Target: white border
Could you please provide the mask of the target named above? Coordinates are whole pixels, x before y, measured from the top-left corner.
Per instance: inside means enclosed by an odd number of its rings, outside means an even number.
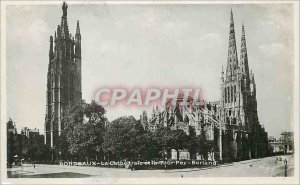
[[[6,184],[213,184],[282,184],[299,184],[299,1],[67,1],[68,4],[272,4],[289,3],[294,4],[294,66],[295,64],[294,73],[294,103],[293,107],[294,111],[294,117],[293,124],[294,124],[295,158],[294,177],[232,177],[220,178],[216,177],[210,178],[206,177],[192,178],[76,178],[72,179],[66,178],[45,178],[40,178],[18,179],[6,178],[7,173],[6,170],[6,123],[7,119],[6,114],[6,40],[6,5],[33,5],[40,4],[44,5],[51,4],[61,4],[63,1],[1,1],[1,79],[1,158],[1,183]]]

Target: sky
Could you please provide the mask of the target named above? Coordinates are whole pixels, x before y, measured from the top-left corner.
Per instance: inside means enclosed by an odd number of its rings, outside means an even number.
[[[82,87],[83,99],[90,102],[96,89],[109,85],[132,87],[158,86],[171,87],[189,84],[202,88],[206,101],[220,100],[220,81],[222,65],[226,68],[229,33],[230,9],[233,8],[238,55],[240,51],[241,29],[244,23],[246,35],[249,65],[255,76],[257,91],[258,113],[259,121],[270,135],[278,137],[282,131],[289,131],[293,129],[292,116],[294,59],[293,36],[293,7],[289,4],[227,5],[223,4],[206,5],[202,4],[168,5],[123,5],[102,4],[94,5],[89,4],[81,5],[69,4],[68,13],[69,30],[74,36],[76,28],[76,21],[79,20],[82,38]],[[46,107],[46,85],[48,64],[49,38],[54,32],[61,20],[62,12],[61,3],[53,5],[7,5],[6,14],[7,18],[6,33],[7,116],[14,120],[19,132],[21,127],[39,128],[43,132]],[[133,115],[138,119],[142,109],[119,106],[106,110],[109,121],[124,115]]]

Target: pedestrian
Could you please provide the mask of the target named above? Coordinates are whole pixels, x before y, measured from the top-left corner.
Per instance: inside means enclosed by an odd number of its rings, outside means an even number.
[[[35,162],[34,160],[33,164],[34,170],[35,168]]]

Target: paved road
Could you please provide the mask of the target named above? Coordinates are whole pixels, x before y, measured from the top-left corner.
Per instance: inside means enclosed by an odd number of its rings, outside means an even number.
[[[207,169],[203,168],[190,168],[186,169],[166,170],[142,170],[130,171],[129,169],[117,168],[104,168],[96,167],[74,166],[45,165],[41,164],[37,164],[35,169],[31,165],[23,167],[23,171],[21,168],[13,168],[14,177],[25,177],[29,178],[34,177],[42,177],[46,178],[57,177],[55,178],[62,177],[66,178],[69,177],[80,177],[103,178],[101,177],[110,178],[126,178],[130,177],[139,178],[137,177],[147,178],[156,177],[154,178],[165,177],[267,177],[284,176],[284,166],[283,161],[279,161],[274,157],[267,157],[269,158],[256,159],[226,164],[219,166]],[[293,176],[294,171],[293,158],[292,156],[285,156],[288,160],[288,176]]]

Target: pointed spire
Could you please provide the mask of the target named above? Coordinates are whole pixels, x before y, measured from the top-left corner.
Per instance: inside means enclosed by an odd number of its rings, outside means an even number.
[[[53,53],[53,36],[50,36],[50,43],[49,56],[50,56],[50,58]]]
[[[230,18],[230,24],[229,39],[228,54],[227,65],[226,72],[226,76],[229,78],[235,75],[235,71],[238,67],[238,62],[236,46],[235,32],[234,28],[234,24],[233,13],[231,9]]]
[[[244,75],[247,80],[249,80],[249,72],[248,59],[247,52],[246,41],[244,25],[243,23],[242,28],[241,45],[240,62],[240,66],[241,74]]]
[[[77,21],[76,34],[80,34],[80,30],[79,21],[78,19]]]
[[[61,29],[60,25],[58,25],[57,30],[57,37],[60,38],[61,36]]]
[[[243,24],[242,22],[242,38],[245,37],[244,22]]]
[[[62,7],[63,13],[63,17],[67,17],[67,10],[68,6],[64,1]]]
[[[224,74],[223,65],[222,66],[221,77],[221,81],[223,84],[224,80]]]
[[[76,43],[75,48],[75,52],[76,56],[80,56],[79,57],[81,56],[81,38],[80,31],[79,20],[77,20],[76,32],[75,37],[75,45]]]
[[[234,24],[233,16],[233,12],[231,7],[231,15],[230,20],[230,24]]]
[[[68,5],[64,2],[62,7],[63,13],[62,19],[61,22],[61,27],[62,35],[65,37],[63,38],[68,38],[69,36],[68,24],[67,19],[67,11]]]

